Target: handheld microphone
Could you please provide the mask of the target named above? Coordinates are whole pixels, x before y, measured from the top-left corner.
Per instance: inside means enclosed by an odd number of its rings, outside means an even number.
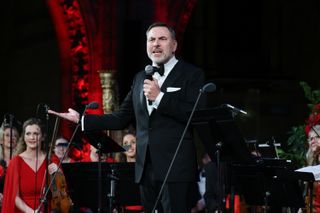
[[[145,68],[146,79],[151,80],[152,82],[153,78],[153,76],[152,78],[154,72],[153,67],[151,65],[147,65]],[[148,105],[152,105],[152,101],[150,100],[148,100]]]
[[[86,105],[86,109],[98,109],[99,107],[99,103],[95,102],[92,102]]]
[[[152,213],[154,213],[161,196],[163,190],[166,183],[171,170],[174,162],[178,153],[184,137],[188,129],[192,118],[199,101],[202,94],[208,92],[212,92],[216,90],[216,87],[214,83],[206,83],[199,91],[199,93],[195,103],[191,112],[184,130],[182,134],[179,142],[173,157],[171,161],[165,177],[160,189],[157,199],[153,207]]]
[[[249,114],[245,111],[233,106],[229,104],[223,104],[222,106],[230,109],[234,112],[237,113],[241,113],[246,115]]]

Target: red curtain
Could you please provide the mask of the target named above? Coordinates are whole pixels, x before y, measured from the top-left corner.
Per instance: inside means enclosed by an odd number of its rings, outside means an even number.
[[[47,0],[47,4],[49,8],[55,26],[58,43],[60,51],[62,92],[61,97],[61,111],[66,111],[70,106],[79,111],[83,110],[85,105],[93,101],[98,102],[102,107],[102,92],[98,70],[103,70],[116,72],[117,68],[116,57],[117,39],[116,35],[117,29],[117,20],[116,11],[117,7],[116,0],[98,0],[94,1],[88,0]],[[158,21],[164,21],[176,28],[178,41],[182,43],[183,34],[191,15],[193,9],[197,0],[153,0],[153,19],[149,22]],[[66,138],[70,137],[74,127],[70,122],[62,121],[61,128],[61,132]],[[92,111],[88,113],[103,113],[101,106],[98,110]]]

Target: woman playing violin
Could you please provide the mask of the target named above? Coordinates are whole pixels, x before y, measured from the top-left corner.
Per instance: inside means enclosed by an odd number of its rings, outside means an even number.
[[[20,140],[22,140],[22,146],[19,148],[20,154],[12,158],[8,167],[5,181],[2,211],[4,213],[18,213],[22,212],[25,213],[44,212],[44,207],[37,211],[36,211],[40,205],[40,199],[42,197],[46,183],[46,166],[48,165],[48,171],[50,175],[59,170],[58,169],[58,158],[53,155],[49,165],[46,159],[46,154],[44,150],[44,146],[45,136],[44,127],[40,119],[31,118],[24,122]],[[48,213],[50,210],[50,204],[48,207]]]

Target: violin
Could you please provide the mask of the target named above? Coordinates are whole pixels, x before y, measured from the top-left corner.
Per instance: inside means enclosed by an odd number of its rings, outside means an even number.
[[[52,184],[50,188],[52,197],[51,198],[51,213],[67,213],[71,212],[72,207],[73,203],[70,197],[67,192],[67,186],[64,174],[63,173],[59,168],[54,174],[50,175],[49,180],[50,183],[52,180]],[[58,127],[59,117],[56,118],[56,119],[53,136],[52,137],[51,146],[49,154],[53,153],[52,152],[52,148],[54,144],[56,137]],[[51,161],[51,156],[49,158]],[[54,178],[54,180],[51,179]],[[62,163],[62,158],[61,161]]]
[[[52,196],[51,201],[51,212],[54,213],[67,213],[71,212],[72,205],[73,205],[72,201],[67,192],[65,177],[63,173],[59,171],[57,171],[55,175],[55,179],[50,189],[51,191]]]

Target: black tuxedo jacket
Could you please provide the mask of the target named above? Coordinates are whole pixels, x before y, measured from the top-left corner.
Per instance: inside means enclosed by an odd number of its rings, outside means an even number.
[[[192,65],[182,61],[178,61],[162,85],[161,90],[164,95],[157,109],[154,109],[149,117],[146,99],[143,92],[143,82],[146,76],[144,71],[139,72],[135,77],[130,91],[121,105],[119,110],[111,114],[103,115],[86,115],[84,118],[84,130],[89,130],[110,129],[108,130],[124,129],[135,117],[136,123],[137,150],[135,168],[135,176],[136,182],[140,182],[143,172],[147,149],[149,147],[152,165],[155,174],[155,178],[159,180],[164,180],[166,174],[187,122],[189,114],[192,109],[199,94],[200,89],[204,83],[204,76],[202,71],[198,68]],[[198,179],[197,174],[197,166],[195,145],[192,140],[192,133],[190,128],[183,140],[167,181],[194,181]],[[204,99],[200,98],[199,107],[204,105]]]

